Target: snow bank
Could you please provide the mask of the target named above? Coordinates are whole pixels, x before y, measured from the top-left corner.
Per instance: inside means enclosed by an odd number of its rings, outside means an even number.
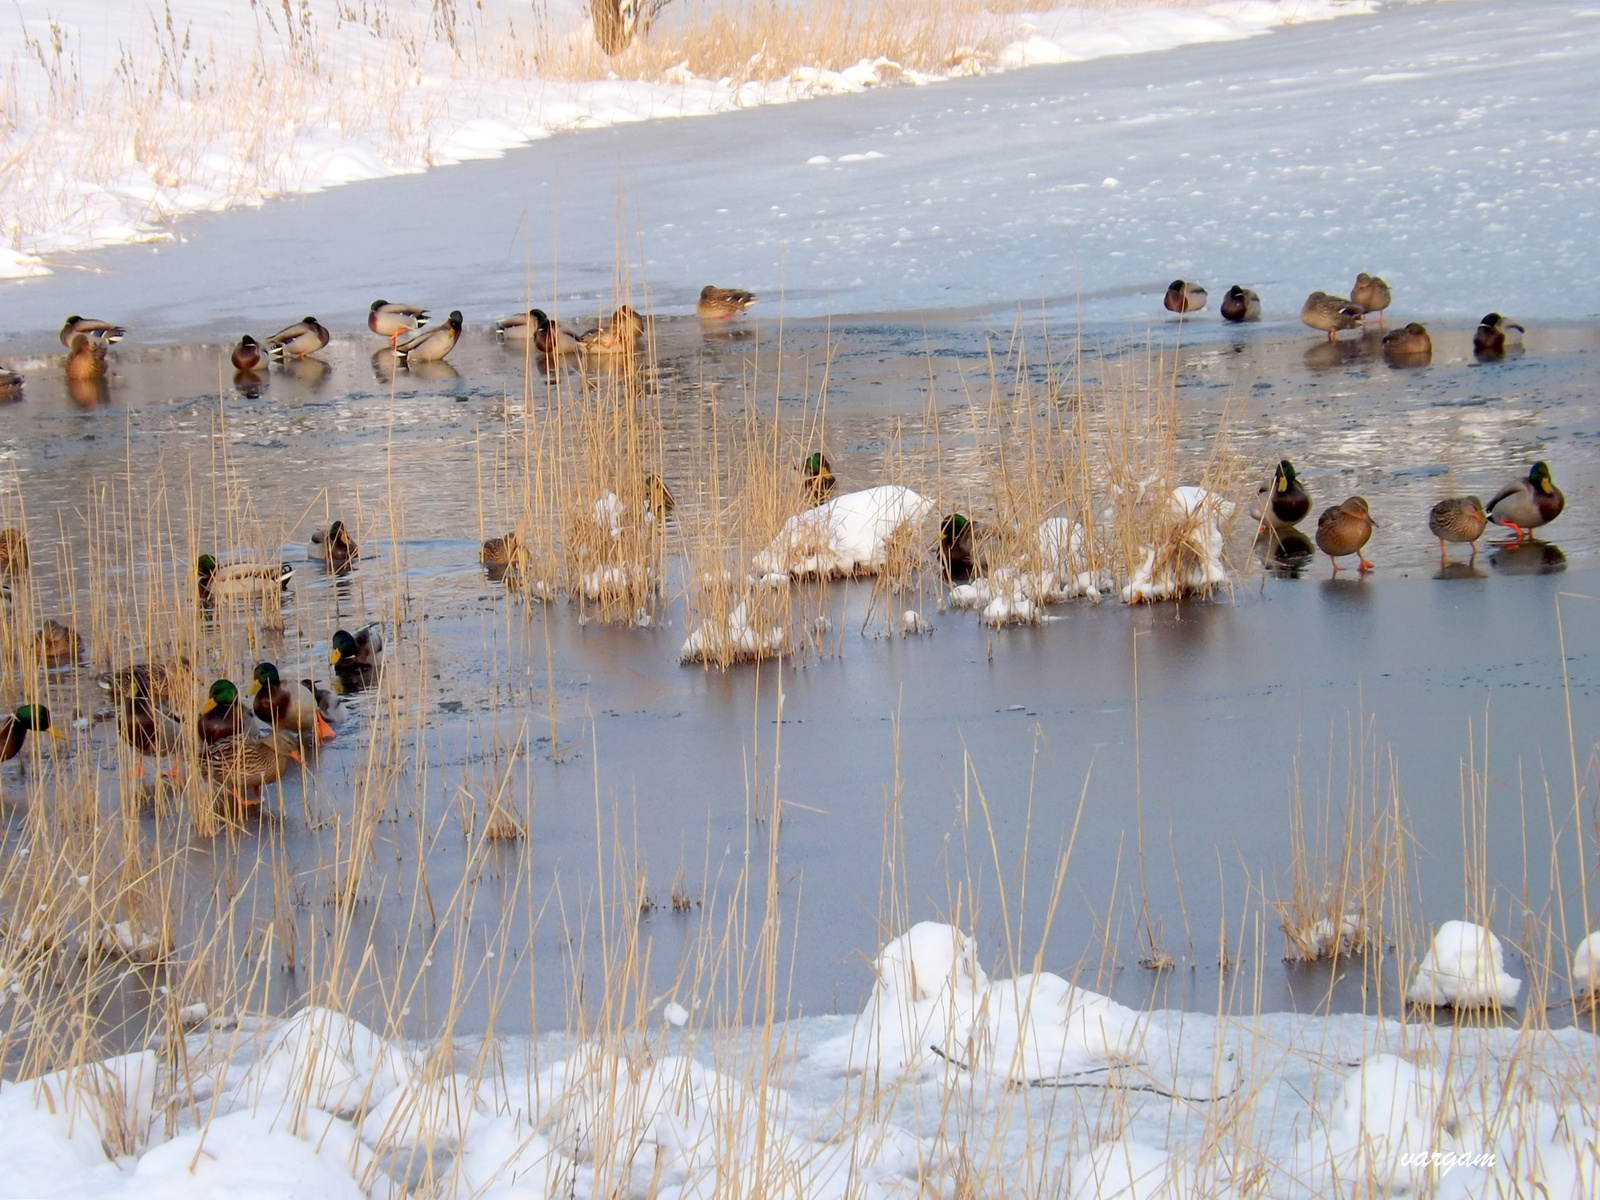
[[[1206,592],[1228,580],[1223,558],[1224,540],[1218,524],[1233,513],[1234,504],[1201,488],[1185,485],[1173,489],[1168,506],[1180,522],[1161,547],[1143,546],[1140,559],[1122,593],[1123,602],[1131,604],[1163,601]]]
[[[954,1194],[959,1179],[995,1195],[1032,1194],[1041,1179],[1074,1200],[1270,1197],[1535,1195],[1580,1200],[1600,1194],[1600,1107],[1594,1087],[1595,1037],[1590,1031],[1402,1024],[1363,1016],[1248,1015],[1236,1021],[1187,1012],[1136,1013],[1048,971],[991,980],[968,934],[928,921],[887,942],[876,959],[877,988],[859,1016],[806,1018],[760,1030],[678,1030],[674,1021],[606,1045],[568,1037],[400,1048],[344,1014],[311,1007],[284,1021],[189,1036],[184,1073],[161,1078],[148,1051],[0,1088],[0,1197],[318,1197],[381,1200],[403,1194],[419,1161],[431,1162],[440,1196],[590,1200],[695,1200],[725,1193],[731,1164],[741,1164],[741,1191],[816,1200]]]
[[[12,65],[13,121],[0,146],[14,166],[0,187],[0,279],[48,274],[43,258],[111,244],[169,239],[174,218],[489,157],[559,131],[720,112],[894,84],[917,85],[939,80],[879,56],[839,71],[807,67],[769,83],[700,79],[677,67],[656,81],[602,80],[579,82],[539,77],[534,65],[544,48],[587,34],[580,5],[487,0],[450,18],[459,55],[441,35],[439,7],[419,0],[395,0],[369,19],[369,9],[322,0],[283,6],[192,0],[105,5],[98,0],[21,0],[0,30],[0,49]],[[1253,0],[1188,11],[1156,6],[1090,14],[1072,8],[1012,19],[1011,42],[989,66],[1003,68],[1136,52],[1260,33],[1276,25],[1368,10],[1366,0]],[[963,69],[984,69],[975,57]]]
[[[1429,1005],[1445,1005],[1462,1008],[1507,1007],[1515,1005],[1522,983],[1505,971],[1503,946],[1494,934],[1481,926],[1462,921],[1448,921],[1440,926],[1407,994],[1411,1002]]]
[[[933,500],[900,485],[882,485],[845,494],[790,518],[769,545],[753,557],[756,570],[765,575],[830,578],[876,573],[885,563],[889,540],[903,530],[912,529],[932,510]]]

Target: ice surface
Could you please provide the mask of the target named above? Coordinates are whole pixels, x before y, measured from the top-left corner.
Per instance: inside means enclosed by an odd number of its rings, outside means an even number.
[[[43,177],[13,176],[6,233],[15,249],[0,256],[0,277],[24,277],[47,269],[29,256],[166,237],[165,224],[179,216],[488,157],[560,130],[716,112],[931,79],[880,57],[840,71],[804,67],[767,84],[698,79],[677,67],[660,80],[572,82],[527,73],[528,52],[536,45],[591,41],[580,3],[539,6],[491,0],[464,14],[456,52],[441,38],[435,6],[401,0],[369,19],[366,8],[315,0],[274,12],[225,0],[176,0],[108,6],[95,0],[19,0],[15,20],[0,28],[0,43],[12,65],[13,106],[20,119],[3,141],[8,156],[27,146]],[[1022,40],[998,57],[1002,67],[1090,58],[1249,36],[1285,22],[1365,9],[1365,0],[1235,0],[1190,13],[1137,9],[1111,17],[1068,11],[1035,14],[1011,31]],[[246,101],[228,91],[194,99],[208,72],[270,78]],[[264,94],[286,105],[279,119],[257,112]],[[52,103],[69,89],[80,108]],[[840,162],[882,156],[872,153],[845,155]]]
[[[1098,320],[1165,322],[1160,293],[1179,274],[1222,289],[1235,280],[1262,292],[1267,324],[1292,323],[1310,290],[1347,290],[1359,269],[1383,273],[1397,291],[1391,317],[1474,319],[1493,309],[1531,320],[1588,315],[1573,280],[1596,273],[1593,151],[1600,134],[1595,97],[1579,83],[1600,68],[1600,21],[1557,3],[1399,5],[1322,24],[1284,26],[1261,38],[1024,70],[640,127],[634,124],[546,139],[502,158],[341,188],[299,201],[178,223],[179,244],[95,252],[96,275],[55,276],[0,291],[0,329],[46,332],[68,311],[106,312],[124,319],[143,335],[320,314],[340,328],[359,328],[374,294],[394,293],[463,307],[472,325],[524,308],[531,274],[534,303],[593,312],[613,303],[616,246],[640,246],[652,309],[686,313],[707,280],[749,287],[767,297],[762,312],[787,315],[1007,307],[1048,298]],[[1185,339],[1214,335],[1221,324],[1209,312],[1184,324]],[[611,83],[619,109],[637,88]]]

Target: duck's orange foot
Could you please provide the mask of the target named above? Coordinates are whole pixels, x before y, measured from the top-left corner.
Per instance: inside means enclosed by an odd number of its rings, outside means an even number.
[[[1374,564],[1370,562],[1358,554],[1359,566],[1360,573],[1364,574],[1374,569]]]

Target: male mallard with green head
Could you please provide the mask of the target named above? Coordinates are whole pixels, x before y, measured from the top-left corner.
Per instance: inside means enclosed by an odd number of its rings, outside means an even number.
[[[213,745],[232,737],[253,734],[255,727],[250,715],[239,701],[239,692],[230,679],[218,679],[211,685],[206,700],[200,709],[197,724],[201,742],[206,745]]]
[[[1350,297],[1352,303],[1361,307],[1365,313],[1377,313],[1380,326],[1383,320],[1382,313],[1392,302],[1392,293],[1388,284],[1380,277],[1363,272],[1358,275]]]
[[[1496,524],[1514,530],[1518,542],[1527,538],[1533,529],[1554,521],[1564,510],[1565,496],[1554,483],[1547,463],[1540,461],[1532,465],[1527,477],[1507,485],[1490,500],[1487,507],[1488,519]]]
[[[286,588],[295,571],[290,563],[265,563],[237,562],[222,564],[211,554],[202,554],[197,561],[198,585],[202,600],[209,601],[221,599],[252,599],[277,594]]]
[[[1370,539],[1373,528],[1379,523],[1371,516],[1367,502],[1361,496],[1351,496],[1339,506],[1326,509],[1319,517],[1315,538],[1318,548],[1331,557],[1335,574],[1339,569],[1338,557],[1353,555],[1358,557],[1360,573],[1364,574],[1374,567],[1360,552]]]
[[[1221,303],[1220,310],[1223,319],[1235,323],[1239,323],[1259,320],[1261,312],[1261,303],[1259,295],[1254,291],[1235,284],[1225,294]]]
[[[371,685],[376,679],[382,665],[384,645],[380,624],[372,623],[359,629],[353,634],[343,629],[336,631],[330,642],[330,663],[335,669],[342,684],[353,689]]]
[[[442,361],[456,346],[463,328],[463,316],[459,310],[452,310],[444,323],[421,331],[396,345],[395,354],[407,365]]]
[[[1364,309],[1350,300],[1320,291],[1315,291],[1309,295],[1301,310],[1301,319],[1307,326],[1327,332],[1330,342],[1335,339],[1337,332],[1359,326],[1363,323]]]
[[[276,730],[285,730],[319,742],[334,739],[335,733],[320,714],[313,690],[301,684],[284,685],[275,664],[263,661],[254,669],[252,686],[247,694],[253,699],[253,709],[255,716]]]
[[[424,308],[378,299],[370,305],[368,322],[370,331],[389,340],[392,347],[396,346],[401,335],[414,331],[426,322],[427,312]]]
[[[1254,513],[1264,528],[1278,530],[1294,528],[1308,515],[1312,505],[1312,498],[1299,479],[1292,463],[1286,459],[1280,461],[1275,470],[1272,482],[1259,490],[1257,508]]]
[[[1491,312],[1483,318],[1474,334],[1473,345],[1475,355],[1481,358],[1495,358],[1522,348],[1525,330],[1521,324],[1507,319],[1497,312]]]
[[[809,502],[812,506],[820,505],[828,499],[835,485],[835,478],[829,461],[823,453],[819,451],[810,453],[802,462],[802,484]]]
[[[1446,543],[1471,543],[1470,561],[1475,561],[1477,540],[1484,534],[1488,518],[1481,499],[1477,496],[1444,499],[1431,508],[1428,521],[1430,531],[1440,541],[1441,565],[1446,561]]]
[[[59,334],[60,342],[70,350],[74,336],[81,335],[92,341],[107,345],[120,341],[125,335],[125,329],[103,320],[73,315],[67,318]]]
[[[696,304],[696,313],[702,320],[728,320],[740,315],[757,302],[758,298],[752,293],[743,289],[717,287],[713,285],[707,285],[702,290]]]
[[[49,733],[53,739],[64,740],[64,735],[52,728],[49,709],[43,705],[23,705],[13,713],[0,719],[0,762],[8,761],[19,754],[29,732]]]
[[[267,340],[266,347],[269,355],[275,358],[289,358],[304,359],[326,347],[332,338],[329,332],[314,316],[307,316],[300,321],[281,330]]]
[[[1195,282],[1178,279],[1171,282],[1164,295],[1164,306],[1167,310],[1181,315],[1202,310],[1206,306],[1208,293],[1204,287]]]

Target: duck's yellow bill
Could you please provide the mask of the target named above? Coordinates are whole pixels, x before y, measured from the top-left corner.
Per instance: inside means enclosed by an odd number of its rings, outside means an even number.
[[[334,649],[330,655],[330,665],[337,666],[342,657],[340,650]]]
[[[204,715],[214,711],[217,706],[215,699],[209,696],[200,710],[200,714]]]

